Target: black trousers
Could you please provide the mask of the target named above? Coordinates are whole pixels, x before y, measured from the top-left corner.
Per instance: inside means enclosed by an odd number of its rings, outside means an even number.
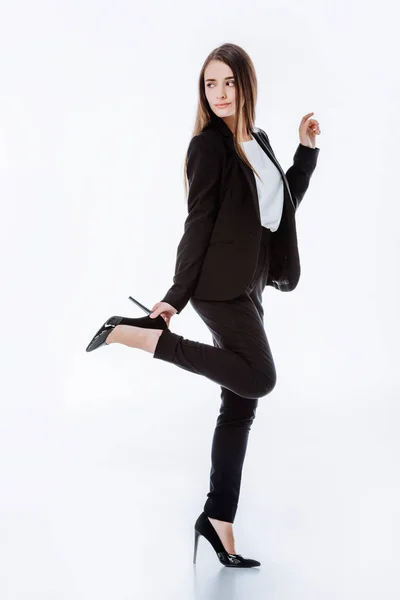
[[[259,398],[271,392],[276,383],[276,370],[264,327],[263,320],[262,294],[267,280],[269,264],[269,247],[272,231],[263,227],[257,265],[252,281],[244,293],[238,297],[225,301],[206,301],[191,297],[190,303],[212,333],[213,345],[193,341],[173,333],[169,329],[163,330],[152,357],[169,362],[191,372],[205,376],[221,386],[221,403],[213,438],[211,454],[210,489],[203,511],[209,517],[233,523],[238,505],[242,471],[250,429],[255,417]]]

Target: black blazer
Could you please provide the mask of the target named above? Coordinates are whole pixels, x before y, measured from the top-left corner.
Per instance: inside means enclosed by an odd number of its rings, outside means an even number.
[[[262,230],[256,184],[252,170],[240,160],[234,149],[232,132],[223,120],[212,113],[211,121],[202,131],[191,139],[188,149],[187,175],[189,184],[188,203],[188,215],[184,224],[184,232],[178,246],[173,284],[162,300],[172,305],[180,313],[191,297],[207,300],[227,300],[242,294],[251,280],[256,267]],[[291,291],[296,287],[300,277],[300,264],[297,240],[295,213],[309,185],[310,178],[316,166],[320,148],[311,148],[299,144],[294,155],[293,164],[285,174],[275,156],[266,133],[257,127],[252,130],[252,135],[278,168],[284,181],[284,201],[282,217],[279,227],[271,236],[271,259],[267,284],[281,291]]]

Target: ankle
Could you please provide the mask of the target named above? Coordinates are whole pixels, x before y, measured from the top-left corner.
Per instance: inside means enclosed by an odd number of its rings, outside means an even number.
[[[236,545],[232,527],[233,527],[233,523],[222,521],[208,517],[211,523],[218,535],[226,551],[231,554],[237,554],[236,549]]]
[[[233,528],[233,524],[232,523],[208,517],[212,524],[220,528],[231,529]]]

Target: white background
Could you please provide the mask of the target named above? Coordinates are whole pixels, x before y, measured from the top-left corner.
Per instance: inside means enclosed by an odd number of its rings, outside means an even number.
[[[332,600],[398,598],[400,546],[399,409],[399,206],[398,177],[399,100],[398,37],[395,2],[176,2],[39,2],[2,2],[0,24],[1,368],[0,471],[0,595],[2,600],[173,599]],[[116,344],[89,354],[84,350],[97,329],[110,315],[145,316],[127,297],[131,295],[150,308],[169,290],[186,212],[182,165],[194,124],[199,71],[210,50],[227,41],[243,46],[254,62],[259,84],[256,125],[266,130],[280,164],[287,171],[299,142],[298,129],[302,116],[313,110],[321,128],[319,161],[296,218],[302,274],[298,287],[289,295],[267,287],[264,293],[265,324],[279,378],[273,393],[260,399],[245,461],[240,502],[234,527],[237,552],[261,561],[261,568],[241,571],[222,567],[205,538],[200,538],[197,567],[192,566],[193,525],[207,497],[212,433],[220,405],[219,387],[203,377],[155,359],[148,353]],[[210,333],[189,304],[171,323],[172,331],[201,342],[212,343]]]

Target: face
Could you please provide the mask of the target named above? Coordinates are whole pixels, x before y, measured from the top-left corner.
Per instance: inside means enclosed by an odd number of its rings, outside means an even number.
[[[211,109],[216,115],[222,118],[228,117],[235,113],[235,80],[231,68],[223,62],[216,60],[212,60],[207,66],[204,73],[205,94]],[[226,106],[217,106],[220,104],[226,104]]]

